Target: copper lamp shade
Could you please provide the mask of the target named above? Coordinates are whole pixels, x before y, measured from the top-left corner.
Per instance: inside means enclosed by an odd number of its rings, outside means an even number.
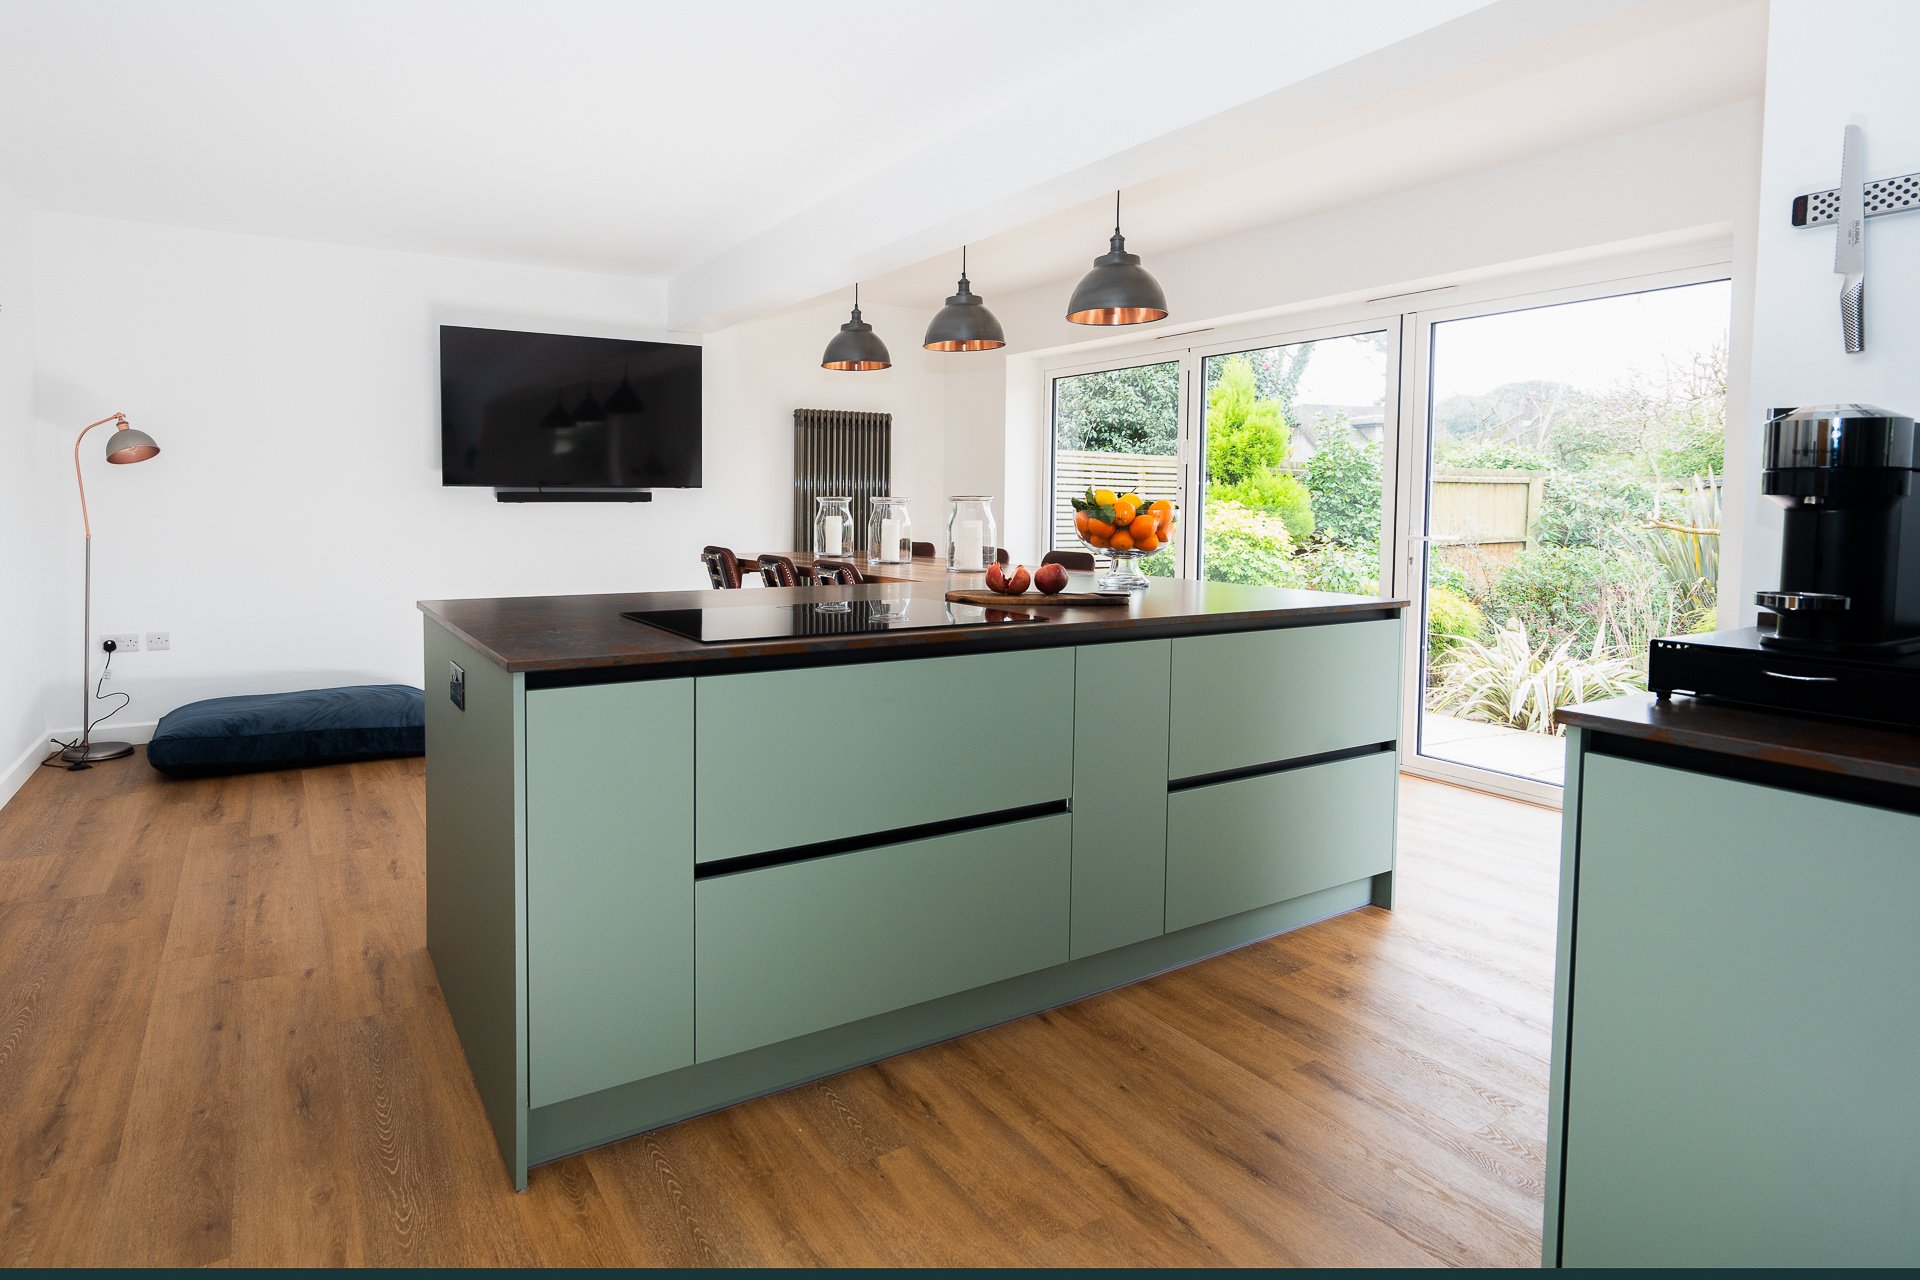
[[[948,297],[945,304],[929,323],[923,341],[924,349],[950,352],[992,350],[1006,346],[1002,327],[980,298],[972,293],[966,273],[966,251],[963,246],[963,261],[956,294]]]
[[[112,464],[130,464],[145,461],[160,453],[160,448],[147,433],[124,425],[111,435],[106,446],[106,461]]]
[[[1074,289],[1067,308],[1066,320],[1073,323],[1112,326],[1145,323],[1163,319],[1169,314],[1162,286],[1141,265],[1140,256],[1126,252],[1119,225],[1119,196],[1116,192],[1116,223],[1108,253],[1095,259],[1093,267]]]
[[[867,323],[863,321],[858,304],[858,288],[856,284],[851,318],[829,342],[822,357],[821,368],[839,371],[870,371],[890,368],[890,355],[884,343]]]

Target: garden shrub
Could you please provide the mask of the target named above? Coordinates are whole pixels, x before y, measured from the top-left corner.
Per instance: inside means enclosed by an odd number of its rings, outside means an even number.
[[[1311,589],[1354,594],[1373,595],[1378,593],[1379,575],[1379,554],[1377,546],[1351,547],[1316,540],[1307,550],[1294,558],[1303,573],[1307,585]]]
[[[1209,499],[1205,507],[1202,538],[1205,574],[1209,580],[1238,583],[1297,587],[1305,585],[1305,574],[1292,555],[1293,544],[1283,520],[1275,514],[1250,510],[1235,501]]]
[[[1309,490],[1297,477],[1282,471],[1269,470],[1255,473],[1230,484],[1210,483],[1208,497],[1210,501],[1234,502],[1248,510],[1277,515],[1285,525],[1292,545],[1302,546],[1315,531],[1316,517]]]
[[[1362,547],[1377,544],[1381,527],[1381,444],[1376,441],[1358,441],[1344,428],[1330,432],[1330,437],[1305,464],[1303,470],[1318,534],[1322,539],[1345,547]]]
[[[1485,638],[1488,630],[1485,613],[1464,593],[1444,587],[1434,587],[1428,593],[1427,642],[1429,669],[1437,667],[1447,655],[1468,640],[1479,641]]]
[[[1554,646],[1570,636],[1590,643],[1599,626],[1603,596],[1618,574],[1615,558],[1595,547],[1545,545],[1527,548],[1506,565],[1480,600],[1488,619],[1499,627],[1518,622],[1536,642]]]
[[[1558,470],[1547,478],[1539,527],[1541,542],[1562,547],[1602,547],[1618,541],[1623,531],[1642,525],[1653,513],[1652,489],[1644,478],[1603,471],[1567,472]]]

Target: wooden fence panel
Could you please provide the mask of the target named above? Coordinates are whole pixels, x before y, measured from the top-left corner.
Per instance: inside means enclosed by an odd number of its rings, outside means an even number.
[[[1113,490],[1117,494],[1130,490],[1151,498],[1179,499],[1180,461],[1177,455],[1151,455],[1059,450],[1055,456],[1055,484],[1052,545],[1057,548],[1080,549],[1071,502],[1088,488]]]

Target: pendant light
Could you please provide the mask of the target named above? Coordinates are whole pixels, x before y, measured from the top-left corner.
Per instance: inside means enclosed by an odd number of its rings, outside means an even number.
[[[1006,345],[1001,325],[980,299],[971,292],[966,272],[966,247],[963,246],[961,271],[956,294],[948,297],[944,305],[930,321],[923,340],[923,348],[940,351],[980,351],[996,349]]]
[[[632,415],[642,413],[644,405],[641,399],[633,389],[630,382],[630,367],[623,368],[623,376],[620,385],[610,395],[604,406],[605,412],[609,415]]]
[[[822,357],[821,366],[826,369],[841,371],[869,371],[890,368],[890,355],[884,343],[867,323],[863,322],[858,302],[858,283],[854,289],[854,303],[850,319],[829,342]]]
[[[573,411],[573,425],[587,427],[605,425],[605,414],[603,408],[594,396],[589,385],[582,399]]]
[[[542,426],[547,429],[554,430],[570,428],[575,424],[573,418],[562,402],[561,393],[557,391],[555,403],[543,419]]]
[[[1168,316],[1165,295],[1157,281],[1141,266],[1139,256],[1127,252],[1119,223],[1120,192],[1116,192],[1115,228],[1108,253],[1095,259],[1093,269],[1082,278],[1070,298],[1065,319],[1080,324],[1116,326],[1157,321]]]

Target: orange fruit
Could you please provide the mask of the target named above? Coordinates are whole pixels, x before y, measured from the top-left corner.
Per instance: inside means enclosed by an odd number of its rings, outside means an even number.
[[[1089,514],[1083,511],[1075,514],[1075,524],[1077,532],[1083,536],[1087,533],[1091,519]]]
[[[1115,501],[1112,505],[1114,513],[1114,523],[1116,527],[1130,525],[1136,516],[1137,508],[1134,504],[1123,498]]]
[[[1134,541],[1130,534],[1125,532],[1117,532],[1112,535],[1109,545],[1114,551],[1126,551],[1134,548]]]
[[[1135,537],[1135,548],[1143,552],[1150,553],[1158,550],[1162,543],[1156,534],[1150,532],[1144,536]]]
[[[1109,536],[1093,533],[1087,539],[1088,543],[1093,546],[1101,548],[1106,548],[1109,544]]]
[[[1130,522],[1129,531],[1137,545],[1143,538],[1157,535],[1158,523],[1155,517],[1150,514],[1140,514]]]
[[[1098,538],[1110,537],[1114,532],[1116,526],[1089,515],[1088,520],[1087,532],[1092,536]]]
[[[1171,503],[1167,500],[1156,500],[1148,506],[1147,510],[1157,515],[1171,519],[1173,508]]]

